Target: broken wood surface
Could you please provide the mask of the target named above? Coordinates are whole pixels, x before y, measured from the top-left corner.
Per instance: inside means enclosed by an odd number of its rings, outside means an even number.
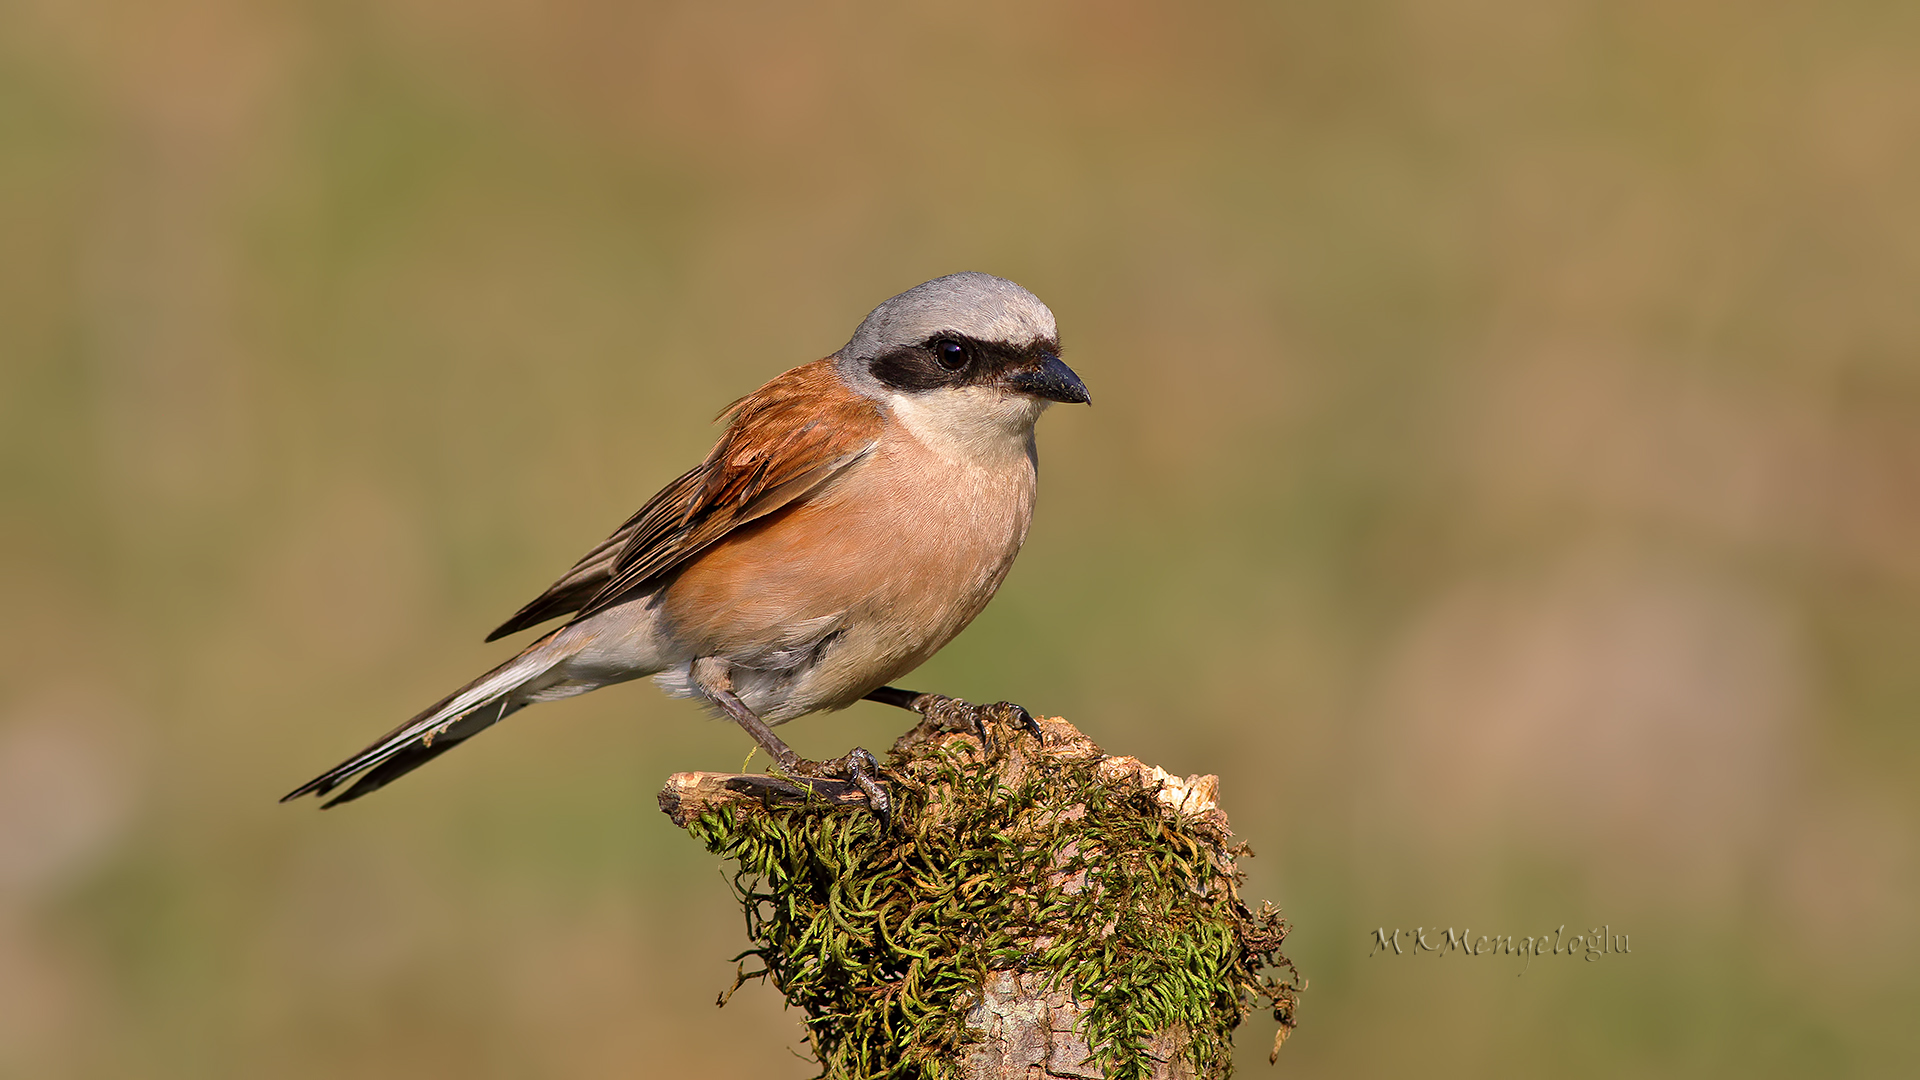
[[[678,827],[706,812],[729,806],[798,806],[817,799],[836,804],[865,807],[866,796],[849,781],[827,778],[790,778],[761,773],[684,772],[671,775],[657,797],[661,809]],[[1205,820],[1224,837],[1231,835],[1226,817],[1217,807],[1218,777],[1210,774],[1179,777],[1130,757],[1104,755],[1096,744],[1063,718],[1035,718],[1043,734],[1038,756],[1057,761],[1096,761],[1103,780],[1138,785],[1176,814]],[[933,741],[964,739],[978,746],[980,739],[970,733],[947,732],[925,722],[898,738],[892,752],[898,759]],[[1001,766],[1009,781],[1017,781],[1034,754],[1006,760]],[[1019,739],[1020,733],[1000,729],[991,737]]]

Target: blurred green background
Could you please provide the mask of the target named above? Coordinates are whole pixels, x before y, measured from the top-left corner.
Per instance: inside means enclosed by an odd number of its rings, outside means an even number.
[[[714,1009],[744,935],[716,864],[653,809],[670,771],[738,767],[748,740],[642,683],[538,708],[373,799],[326,814],[273,799],[507,653],[479,639],[709,446],[717,409],[779,371],[836,349],[873,303],[931,276],[971,268],[1013,277],[1050,302],[1097,404],[1042,421],[1043,497],[1027,550],[993,607],[908,685],[1066,714],[1107,747],[1182,772],[1215,772],[1251,859],[1248,895],[1283,905],[1311,988],[1279,1068],[1265,1065],[1270,1019],[1242,1029],[1247,1076],[1909,1076],[1920,1066],[1920,384],[1920,6],[1897,3],[1570,2],[776,4],[387,0],[10,0],[0,10],[0,1075],[6,1078],[807,1076],[796,1018],[762,987]],[[1525,934],[1608,924],[1633,953],[1583,961],[1366,955],[1375,927]],[[868,705],[785,729],[804,754],[886,746],[904,716]]]

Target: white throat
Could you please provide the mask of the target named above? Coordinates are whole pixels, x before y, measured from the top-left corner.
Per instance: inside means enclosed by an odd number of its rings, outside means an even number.
[[[1034,426],[1049,402],[1034,397],[985,386],[971,386],[923,394],[891,393],[884,399],[894,416],[914,439],[938,456],[959,463],[988,468],[1010,464],[1017,458],[1032,458]]]

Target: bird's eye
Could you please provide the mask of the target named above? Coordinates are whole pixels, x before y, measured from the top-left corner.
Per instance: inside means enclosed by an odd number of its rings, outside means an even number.
[[[948,371],[960,371],[968,365],[969,359],[968,350],[963,343],[950,339],[942,339],[934,344],[934,354],[939,365]]]

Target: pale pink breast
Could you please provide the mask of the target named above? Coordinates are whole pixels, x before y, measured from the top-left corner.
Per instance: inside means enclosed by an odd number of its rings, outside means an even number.
[[[911,668],[947,642],[978,614],[1002,581],[1026,535],[1036,485],[1031,464],[1024,456],[997,471],[934,460],[911,439],[888,440],[817,496],[737,530],[689,564],[663,594],[664,610],[682,644],[702,655],[742,655],[781,643],[795,626],[838,615],[854,652],[838,660],[850,685],[866,675],[860,668]]]

